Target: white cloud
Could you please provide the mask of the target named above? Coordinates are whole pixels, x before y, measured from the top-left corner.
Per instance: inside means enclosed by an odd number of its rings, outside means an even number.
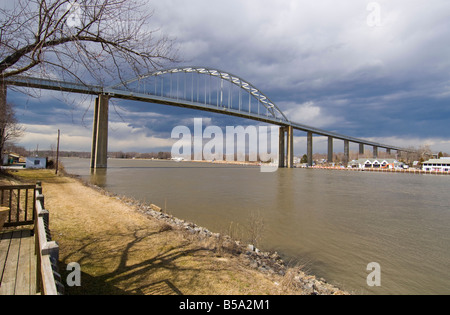
[[[280,105],[284,108],[289,108],[286,110],[284,110],[285,115],[289,118],[290,121],[320,128],[329,128],[334,127],[337,123],[342,122],[341,118],[331,115],[324,110],[313,102],[311,101],[302,104],[298,104],[291,102],[281,102]]]
[[[48,150],[52,148],[56,148],[57,138],[57,129],[61,130],[60,150],[65,151],[83,151],[88,152],[91,150],[92,132],[91,128],[84,128],[78,125],[57,125],[53,126],[24,124],[26,130],[24,135],[17,144],[29,150],[33,150],[37,147],[42,150]],[[146,128],[132,128],[128,123],[114,122],[109,122],[109,151],[123,151],[152,152],[156,149],[166,148],[170,148],[174,142],[172,139],[153,137],[147,136],[149,132]]]

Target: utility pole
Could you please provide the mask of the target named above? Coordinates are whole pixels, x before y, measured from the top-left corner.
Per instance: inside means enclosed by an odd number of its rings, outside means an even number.
[[[60,130],[58,129],[57,146],[56,164],[56,169],[55,173],[56,175],[58,174],[59,166],[59,154],[60,138]]]

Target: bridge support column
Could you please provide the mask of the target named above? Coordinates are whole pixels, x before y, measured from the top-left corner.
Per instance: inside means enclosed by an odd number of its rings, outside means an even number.
[[[333,163],[333,143],[334,139],[332,137],[328,137],[328,163]]]
[[[344,140],[344,165],[347,166],[348,166],[349,161],[350,157],[349,150],[349,142],[348,140]]]
[[[292,126],[290,126],[286,128],[287,130],[287,167],[289,168],[293,168],[294,166],[294,130]]]
[[[279,168],[293,168],[294,164],[294,141],[293,133],[294,129],[290,126],[285,127],[280,127],[279,136]]]
[[[283,168],[286,166],[285,162],[285,134],[286,130],[285,127],[280,127],[279,130],[279,168]]]
[[[391,155],[391,149],[386,149],[386,153],[389,155]]]
[[[309,167],[313,166],[313,136],[312,132],[308,132],[307,137],[307,157],[308,161],[307,162]]]
[[[373,149],[373,158],[376,158],[374,159],[378,158],[378,147],[374,146]]]
[[[359,144],[359,155],[364,155],[365,151],[365,149],[364,144],[360,143],[362,144]]]
[[[98,169],[107,168],[108,139],[108,127],[109,97],[105,95],[99,95],[95,102],[94,112],[93,131],[92,147],[91,158],[91,169]]]

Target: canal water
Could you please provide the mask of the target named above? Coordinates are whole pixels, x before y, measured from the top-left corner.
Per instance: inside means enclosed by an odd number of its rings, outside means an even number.
[[[262,250],[276,251],[288,262],[304,265],[307,271],[355,294],[450,294],[450,176],[416,175],[301,169],[281,169],[274,173],[261,173],[258,167],[188,162],[128,160],[109,160],[108,170],[94,175],[90,174],[89,159],[64,159],[63,163],[69,173],[76,174],[112,192],[165,207],[170,214],[205,227],[214,232],[231,233],[245,240],[249,231],[261,227],[259,246]],[[367,270],[368,264],[376,262],[381,268],[381,287],[369,287],[366,280],[373,270]],[[252,223],[262,221],[264,225]]]

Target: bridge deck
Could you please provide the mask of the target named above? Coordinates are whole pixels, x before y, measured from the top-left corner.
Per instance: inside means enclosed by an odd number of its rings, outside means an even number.
[[[0,235],[0,295],[36,295],[36,266],[37,262],[35,252],[35,240],[32,230],[3,231]]]
[[[131,91],[127,88],[92,86],[79,83],[58,81],[39,78],[20,76],[14,76],[4,81],[8,85],[19,86],[84,94],[91,95],[98,95],[103,94],[114,98],[152,103],[193,109],[212,112],[254,120],[270,124],[278,125],[283,127],[290,126],[297,130],[308,132],[318,135],[365,145],[381,148],[406,152],[412,152],[412,150],[395,146],[382,144],[367,140],[348,136],[289,121],[287,117],[280,111],[283,119],[279,117],[274,117],[248,111],[229,108],[215,104],[196,102],[192,95],[191,100],[164,96],[163,93],[159,95],[139,92],[140,91]],[[231,83],[240,78],[216,70],[201,68],[189,67],[187,68],[162,71],[150,75],[169,73],[174,70],[189,73],[196,71],[200,73],[207,73],[218,76],[221,80],[227,78]],[[272,105],[279,110],[273,103],[257,89],[250,87],[250,95],[259,96],[258,107],[261,102],[265,102]],[[239,84],[242,90],[243,84],[250,85],[244,81]]]

